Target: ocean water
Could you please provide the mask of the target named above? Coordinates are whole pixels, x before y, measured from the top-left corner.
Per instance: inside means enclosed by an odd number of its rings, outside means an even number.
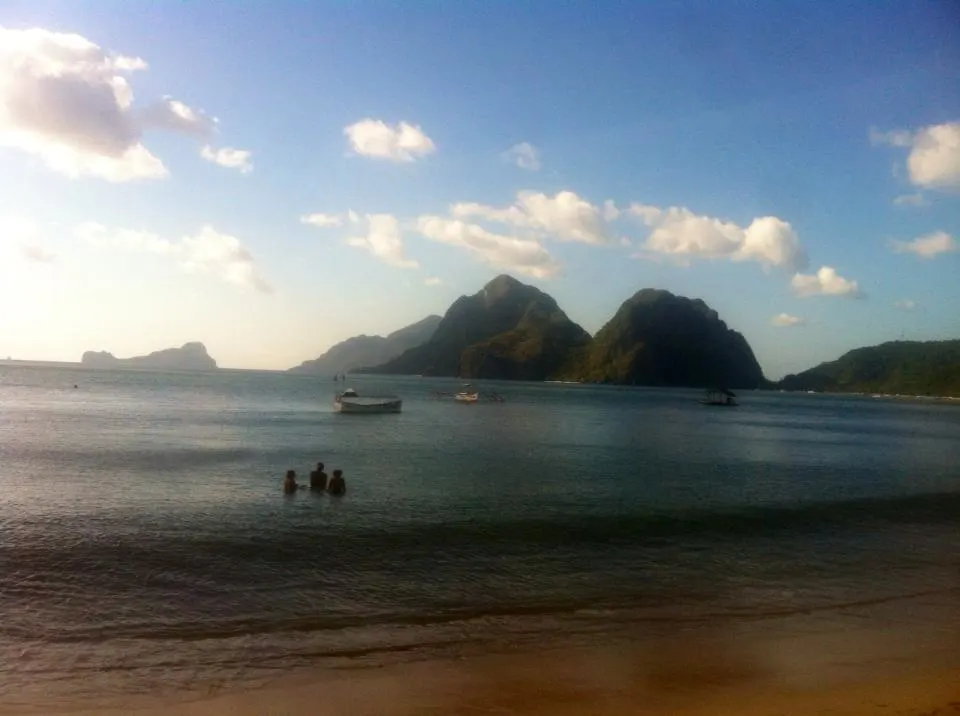
[[[906,614],[921,615],[925,603],[956,611],[960,586],[960,406],[851,397],[745,392],[737,409],[703,408],[695,391],[544,384],[489,384],[506,402],[465,405],[430,398],[433,390],[453,388],[455,381],[361,377],[353,382],[360,392],[395,391],[406,401],[400,415],[357,416],[332,413],[333,381],[260,372],[166,373],[0,365],[0,704],[106,703],[146,692],[184,696],[258,685],[292,669],[417,658],[423,654],[541,643],[558,635],[600,640],[687,628],[698,623],[773,623],[795,614],[822,615],[823,629],[839,629],[868,605],[903,602]],[[303,492],[287,499],[280,492],[283,471],[294,467],[302,481],[317,460],[344,470],[349,492],[342,500]]]

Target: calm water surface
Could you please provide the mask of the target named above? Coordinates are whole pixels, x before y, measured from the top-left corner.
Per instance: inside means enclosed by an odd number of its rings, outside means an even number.
[[[283,669],[332,660],[407,659],[425,651],[535,642],[559,633],[594,639],[710,621],[764,621],[794,614],[821,614],[830,628],[855,617],[858,604],[932,599],[955,609],[960,564],[960,408],[944,404],[747,392],[735,410],[702,408],[696,392],[539,384],[491,384],[507,402],[470,406],[429,399],[430,392],[456,383],[418,379],[357,379],[358,390],[398,392],[405,400],[401,415],[355,416],[332,414],[333,381],[278,374],[228,371],[212,374],[89,371],[72,368],[2,366],[0,384],[0,703],[50,703],[155,691],[183,693],[259,683]],[[280,492],[282,472],[293,466],[303,478],[316,460],[344,469],[349,491],[343,500],[303,493],[285,499]]]

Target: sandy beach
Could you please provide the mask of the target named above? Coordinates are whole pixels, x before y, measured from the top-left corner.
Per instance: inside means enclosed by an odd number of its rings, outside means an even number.
[[[569,657],[563,668],[530,655],[479,659],[462,662],[428,662],[377,669],[347,670],[319,675],[312,681],[289,681],[258,690],[200,699],[186,703],[62,712],[78,716],[120,716],[125,713],[143,716],[402,716],[428,714],[566,716],[648,714],[759,716],[894,714],[900,716],[944,716],[960,713],[960,667],[919,672],[907,666],[899,675],[887,673],[818,687],[788,687],[774,678],[741,672],[737,665],[711,663],[692,654],[685,668],[642,674],[622,664],[583,660],[583,654]]]
[[[960,713],[960,644],[955,627],[946,620],[939,627],[917,628],[891,622],[837,633],[810,633],[757,630],[736,631],[714,626],[699,627],[662,637],[597,644],[554,643],[538,650],[499,650],[494,653],[428,656],[378,665],[351,659],[282,676],[254,688],[216,693],[138,698],[90,707],[65,706],[58,713],[73,716],[406,716],[426,714],[565,716],[646,714],[760,716],[887,714],[902,716],[946,716]],[[0,715],[33,714],[40,710],[0,708]]]

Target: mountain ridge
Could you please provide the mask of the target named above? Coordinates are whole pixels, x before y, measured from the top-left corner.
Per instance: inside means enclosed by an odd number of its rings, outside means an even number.
[[[361,335],[352,337],[333,345],[319,357],[302,363],[285,371],[292,374],[334,376],[340,373],[372,366],[391,360],[406,350],[421,344],[431,337],[441,321],[441,316],[431,315],[421,320],[390,333],[386,336],[375,336]]]
[[[626,301],[594,338],[569,318],[549,294],[502,274],[471,296],[461,296],[448,309],[430,341],[407,351],[392,360],[363,372],[387,374],[412,374],[453,377],[534,380],[557,379],[644,385],[682,385],[700,387],[716,384],[737,388],[757,388],[765,384],[761,369],[745,337],[729,328],[701,299],[687,299],[659,289],[643,289]]]

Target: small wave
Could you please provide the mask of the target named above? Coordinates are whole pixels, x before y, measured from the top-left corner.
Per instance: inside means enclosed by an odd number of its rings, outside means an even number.
[[[112,625],[108,628],[86,628],[47,637],[43,642],[64,644],[77,643],[94,644],[117,640],[137,640],[193,642],[269,635],[345,631],[372,628],[389,630],[410,627],[429,627],[495,620],[516,620],[525,618],[564,617],[589,621],[610,621],[628,623],[691,624],[718,621],[760,621],[787,617],[858,609],[950,594],[960,594],[960,586],[881,596],[866,599],[800,604],[788,608],[768,609],[753,608],[693,611],[686,607],[685,612],[671,611],[668,604],[653,608],[640,608],[630,603],[614,603],[598,605],[579,603],[484,606],[442,610],[419,613],[384,613],[359,616],[316,616],[279,619],[241,619],[212,624],[185,623],[158,627],[154,624]],[[355,656],[385,649],[379,646],[336,650],[316,654],[327,656]],[[395,648],[414,648],[424,644],[414,644]]]

